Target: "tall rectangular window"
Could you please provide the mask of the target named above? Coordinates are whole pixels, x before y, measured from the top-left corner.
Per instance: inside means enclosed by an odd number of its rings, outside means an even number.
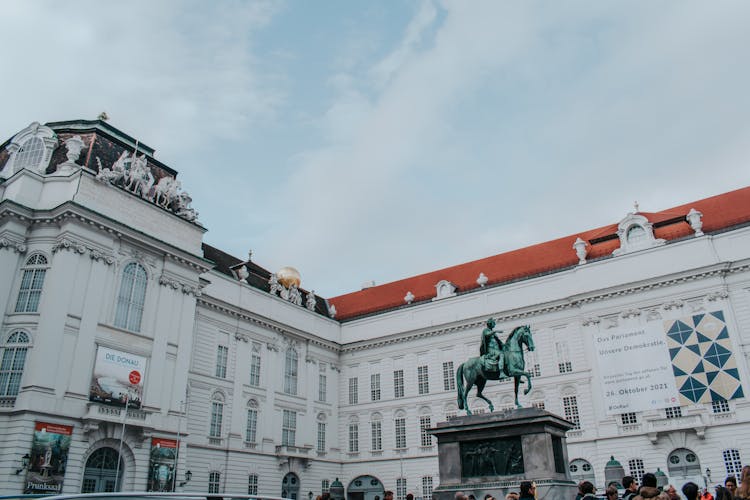
[[[296,436],[296,421],[297,413],[289,410],[283,410],[282,435],[282,445],[287,446],[295,446]]]
[[[261,360],[260,353],[256,352],[251,352],[250,372],[249,385],[256,387],[260,386],[260,380]]]
[[[359,453],[359,428],[357,423],[349,423],[349,453]]]
[[[455,390],[455,383],[454,366],[452,360],[447,362],[443,362],[444,389],[446,391],[451,391]]]
[[[406,429],[405,418],[396,418],[394,423],[395,429],[395,443],[397,449],[401,449],[406,448]]]
[[[298,368],[298,357],[297,353],[292,347],[286,350],[285,359],[284,382],[284,392],[288,394],[295,395],[297,394]]]
[[[257,409],[252,408],[248,408],[247,412],[246,433],[246,442],[252,443],[256,443],[257,429],[257,418],[258,414]]]
[[[2,357],[0,363],[0,396],[7,400],[15,398],[19,391],[29,344],[30,340],[29,336],[23,331],[15,331],[8,336],[6,346],[2,351]]]
[[[322,402],[326,402],[327,398],[327,386],[326,365],[323,363],[319,363],[319,372],[318,401]]]
[[[223,402],[217,400],[213,400],[211,406],[211,416],[209,432],[209,436],[213,438],[220,438],[223,418]]]
[[[665,417],[668,419],[673,419],[677,418],[682,417],[682,411],[680,406],[675,406],[677,407],[671,407],[665,408]]]
[[[217,346],[217,350],[215,376],[221,378],[226,378],[227,369],[228,353],[228,347],[220,345]]]
[[[258,493],[258,475],[254,474],[250,474],[248,477],[248,495],[257,495]]]
[[[429,500],[432,498],[433,488],[433,476],[426,476],[422,478],[422,498],[425,500]]]
[[[576,396],[567,396],[563,398],[563,404],[564,414],[566,419],[574,424],[574,429],[580,429],[580,422],[578,405]]]
[[[418,392],[420,395],[429,393],[429,380],[428,365],[418,366]]]
[[[733,475],[739,477],[741,473],[742,469],[742,464],[739,450],[735,449],[727,449],[722,452],[723,457],[726,470],[728,475]]]
[[[40,254],[35,254],[28,258],[25,264],[15,310],[15,312],[37,312],[46,272],[46,268],[40,266],[47,266],[48,263],[47,258]]]
[[[148,280],[146,270],[134,261],[125,266],[123,270],[119,293],[118,294],[116,310],[114,323],[116,327],[125,329],[136,332],[140,332],[141,321],[145,303],[145,298]]]
[[[407,485],[406,484],[406,478],[397,478],[397,500],[404,500],[406,496]]]
[[[329,492],[330,488],[330,480],[326,479],[323,479],[321,483],[321,491],[322,493],[326,493]]]
[[[420,430],[421,446],[425,447],[432,445],[432,436],[428,433],[428,429],[431,428],[431,416],[420,416]]]
[[[208,489],[208,493],[216,494],[220,492],[220,481],[221,476],[220,472],[211,472],[209,475]]]
[[[378,401],[381,399],[380,376],[379,372],[378,374],[371,374],[371,401]]]
[[[358,404],[358,379],[355,377],[349,379],[349,405]]]
[[[645,471],[643,459],[638,458],[628,460],[629,471],[631,476],[640,484]]]
[[[536,351],[530,351],[525,354],[528,356],[527,362],[527,366],[531,368],[528,370],[532,377],[537,377],[541,376],[541,367],[539,361],[538,356]]]
[[[326,449],[326,422],[317,422],[317,452],[324,453]]]
[[[404,377],[403,370],[396,370],[393,372],[394,382],[394,398],[400,398],[404,397]]]
[[[556,348],[558,363],[558,369],[560,374],[565,373],[572,372],[572,364],[570,359],[568,346],[566,342],[562,341],[556,343]]]
[[[378,420],[371,422],[371,447],[372,451],[382,451],[382,422]]]

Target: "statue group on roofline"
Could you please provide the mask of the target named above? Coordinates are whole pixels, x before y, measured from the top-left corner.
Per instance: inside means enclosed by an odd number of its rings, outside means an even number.
[[[103,166],[101,160],[97,157],[99,171],[96,177],[97,180],[121,187],[163,208],[171,211],[177,215],[191,222],[197,220],[198,212],[190,206],[192,199],[187,192],[181,190],[181,182],[169,176],[162,177],[156,184],[151,170],[148,166],[145,153],[139,156],[135,154],[131,156],[128,151],[123,151],[119,158],[108,168]]]

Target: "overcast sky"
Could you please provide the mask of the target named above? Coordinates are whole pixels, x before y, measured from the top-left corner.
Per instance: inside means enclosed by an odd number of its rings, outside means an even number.
[[[641,2],[361,1],[287,2],[185,1],[103,2],[3,1],[0,137],[5,140],[33,121],[95,119],[102,110],[110,115],[109,123],[156,149],[156,157],[177,170],[208,232],[205,241],[243,259],[252,248],[253,260],[272,271],[289,264],[300,270],[303,286],[327,298],[358,289],[364,281],[387,282],[620,221],[638,200],[641,211],[654,211],[750,185],[750,63],[750,2]]]

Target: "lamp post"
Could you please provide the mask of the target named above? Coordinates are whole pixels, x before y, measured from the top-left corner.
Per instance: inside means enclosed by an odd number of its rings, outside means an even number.
[[[706,478],[706,488],[708,488],[709,483],[713,482],[712,481],[711,476],[711,472],[710,468],[707,467],[705,470]]]
[[[191,480],[192,476],[192,472],[189,470],[188,469],[185,473],[185,481],[179,483],[179,486],[182,487],[184,486]]]

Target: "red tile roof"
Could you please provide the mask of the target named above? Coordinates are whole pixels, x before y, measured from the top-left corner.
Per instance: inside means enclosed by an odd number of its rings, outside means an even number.
[[[587,261],[608,256],[619,246],[619,240],[616,236],[617,223],[580,233],[462,264],[346,294],[329,299],[337,311],[336,319],[345,320],[406,305],[403,298],[409,290],[413,293],[415,303],[432,299],[436,292],[435,285],[441,280],[447,280],[454,284],[459,292],[480,288],[476,281],[481,271],[488,279],[487,285],[503,283],[563,269],[578,264],[578,259],[572,246],[577,237],[594,242],[588,249]],[[655,237],[667,240],[673,240],[692,235],[693,231],[684,218],[692,207],[703,213],[703,231],[707,233],[732,227],[750,221],[750,186],[655,213],[638,212],[653,224]]]

